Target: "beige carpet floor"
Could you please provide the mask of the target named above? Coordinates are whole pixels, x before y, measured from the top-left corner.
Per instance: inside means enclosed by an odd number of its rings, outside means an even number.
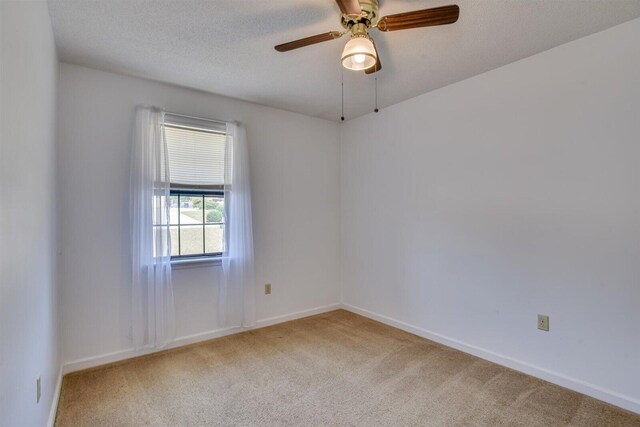
[[[98,369],[67,375],[64,379],[56,426],[421,426],[640,426],[640,416],[585,396],[342,310],[332,312],[231,336]]]

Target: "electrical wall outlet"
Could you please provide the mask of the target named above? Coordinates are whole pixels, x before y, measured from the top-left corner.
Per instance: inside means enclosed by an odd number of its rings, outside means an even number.
[[[39,403],[41,396],[41,376],[38,376],[36,379],[36,391],[37,403]]]
[[[271,293],[271,289],[272,285],[270,284],[265,284],[264,289],[265,296],[266,295],[270,295]]]
[[[549,316],[547,315],[538,314],[538,329],[541,330],[545,331],[549,331]]]

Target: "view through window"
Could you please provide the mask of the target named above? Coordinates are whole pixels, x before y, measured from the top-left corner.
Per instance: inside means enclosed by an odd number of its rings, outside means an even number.
[[[172,257],[212,256],[219,255],[224,251],[224,200],[223,193],[209,192],[197,194],[190,192],[171,191],[170,222],[172,249]]]

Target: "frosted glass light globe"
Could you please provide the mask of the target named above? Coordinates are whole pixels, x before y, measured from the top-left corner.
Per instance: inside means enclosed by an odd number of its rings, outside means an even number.
[[[375,65],[377,58],[375,48],[370,38],[365,35],[355,35],[345,45],[342,56],[342,65],[346,68],[352,70],[365,70]]]

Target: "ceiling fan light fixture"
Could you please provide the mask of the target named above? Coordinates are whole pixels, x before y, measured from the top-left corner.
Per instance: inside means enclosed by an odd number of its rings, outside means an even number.
[[[342,55],[342,65],[346,68],[352,70],[361,71],[370,68],[376,64],[376,50],[370,38],[365,34],[355,34],[345,45]]]

